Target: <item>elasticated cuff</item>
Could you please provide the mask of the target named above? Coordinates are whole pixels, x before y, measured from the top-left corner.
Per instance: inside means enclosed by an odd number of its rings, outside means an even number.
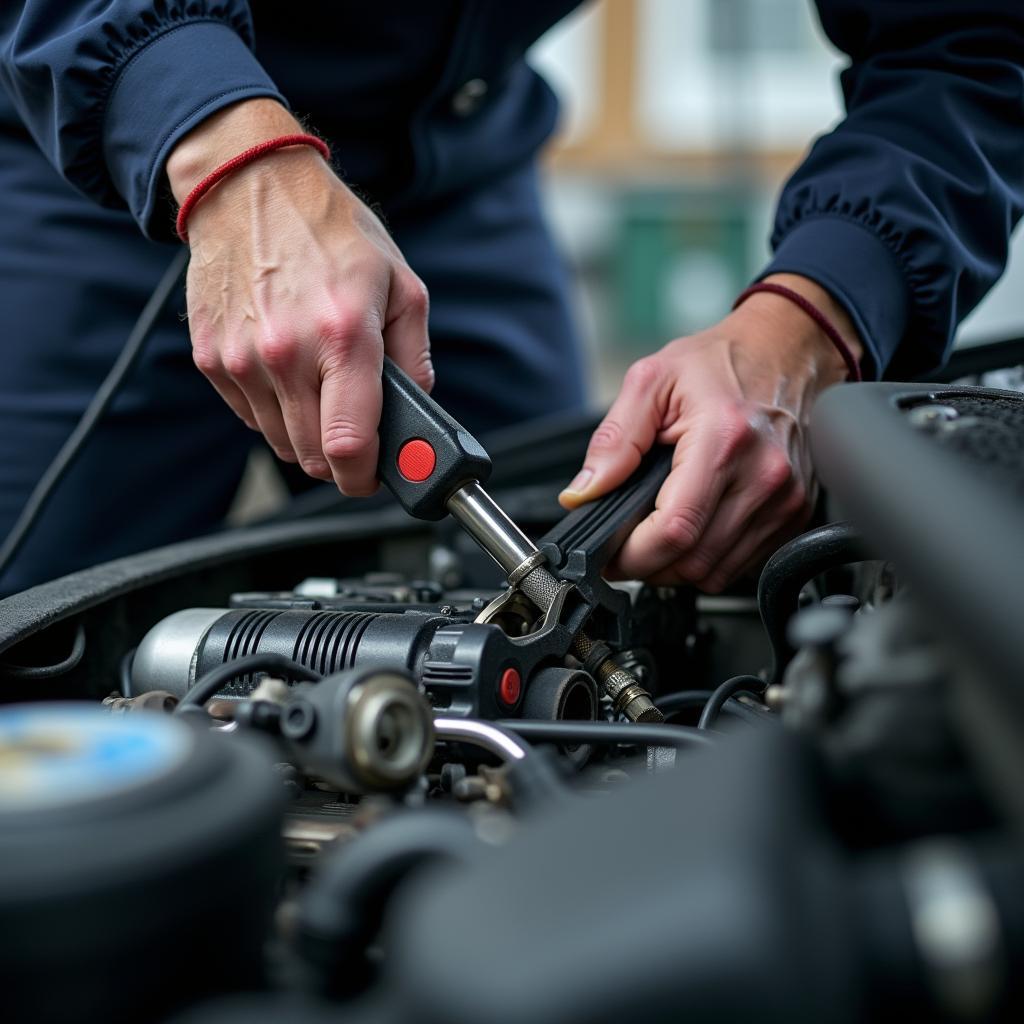
[[[176,26],[145,44],[124,67],[111,92],[104,118],[104,154],[112,179],[146,236],[162,240],[174,237],[173,220],[162,199],[167,195],[163,167],[172,148],[189,130],[224,106],[247,98],[268,97],[286,102],[241,37],[229,25],[214,21],[197,21]]]
[[[773,258],[757,279],[776,273],[796,273],[813,280],[828,290],[848,312],[865,346],[865,358],[862,368],[865,379],[881,376],[903,338],[910,313],[910,292],[902,269],[895,255],[868,227],[840,216],[823,215],[802,220],[786,233],[777,247]]]

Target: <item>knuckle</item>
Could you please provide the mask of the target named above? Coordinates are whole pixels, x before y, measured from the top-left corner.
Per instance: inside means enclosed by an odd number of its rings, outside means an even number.
[[[277,373],[288,370],[293,366],[300,351],[300,346],[297,340],[288,333],[279,331],[266,334],[260,339],[256,346],[257,354],[262,364],[273,373]]]
[[[631,389],[645,393],[653,390],[659,381],[662,371],[656,357],[644,357],[631,365],[627,371],[624,379]]]
[[[598,452],[614,451],[620,448],[624,443],[625,433],[621,425],[614,420],[606,419],[598,427],[592,435],[589,446],[590,450]]]
[[[251,377],[255,368],[255,361],[252,351],[246,346],[233,346],[224,351],[222,355],[222,362],[227,373],[233,378],[239,380],[244,380]]]
[[[334,357],[343,359],[361,345],[371,329],[369,310],[345,306],[338,308],[330,315],[320,320],[316,325],[317,335],[326,351]]]
[[[409,287],[409,296],[407,300],[408,308],[418,317],[427,318],[430,304],[428,288],[417,276],[413,275]]]
[[[418,359],[416,367],[411,376],[425,391],[430,392],[435,384],[435,373],[429,353],[426,352]]]
[[[701,537],[704,528],[703,515],[696,508],[684,508],[672,512],[666,520],[662,532],[662,536],[666,544],[674,551],[681,554],[689,554]]]
[[[357,458],[365,452],[369,445],[369,439],[360,431],[348,424],[335,424],[327,427],[324,431],[322,437],[322,451],[329,460],[345,462]]]
[[[757,430],[743,409],[739,407],[734,407],[723,412],[719,427],[722,443],[724,460],[728,460],[735,457],[748,449],[755,442],[757,435]]]
[[[786,454],[780,450],[776,449],[767,453],[764,457],[759,475],[762,484],[766,491],[775,494],[792,483],[794,478],[793,468]]]
[[[220,372],[222,367],[220,358],[217,352],[209,346],[194,343],[192,353],[193,363],[200,372],[207,377],[214,377]]]

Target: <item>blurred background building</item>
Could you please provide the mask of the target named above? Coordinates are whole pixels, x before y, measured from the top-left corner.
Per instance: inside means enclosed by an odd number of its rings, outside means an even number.
[[[578,275],[580,312],[585,335],[594,352],[595,398],[610,400],[628,363],[674,337],[714,323],[765,262],[776,194],[814,137],[834,126],[843,114],[838,75],[846,60],[824,38],[811,0],[593,0],[539,41],[530,58],[563,100],[563,123],[547,162],[548,209],[563,246]],[[1024,332],[1024,236],[1018,232],[1008,275],[963,326],[960,344]]]

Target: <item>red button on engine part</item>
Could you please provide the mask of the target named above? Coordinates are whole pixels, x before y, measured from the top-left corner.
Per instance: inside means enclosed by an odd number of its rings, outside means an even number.
[[[499,695],[503,703],[510,707],[515,705],[519,699],[521,692],[521,676],[515,668],[508,668],[502,674],[499,685]]]
[[[397,459],[397,465],[403,477],[412,482],[422,482],[430,477],[436,467],[436,455],[434,449],[427,441],[420,439],[415,439],[407,442],[400,449]]]

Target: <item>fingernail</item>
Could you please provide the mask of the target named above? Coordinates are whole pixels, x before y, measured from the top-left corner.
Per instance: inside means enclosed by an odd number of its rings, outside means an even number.
[[[568,485],[564,488],[562,493],[583,493],[594,476],[593,470],[588,468],[583,468]]]
[[[305,473],[310,476],[321,479],[330,478],[331,472],[329,467],[326,462],[318,460],[308,460],[301,465]]]

